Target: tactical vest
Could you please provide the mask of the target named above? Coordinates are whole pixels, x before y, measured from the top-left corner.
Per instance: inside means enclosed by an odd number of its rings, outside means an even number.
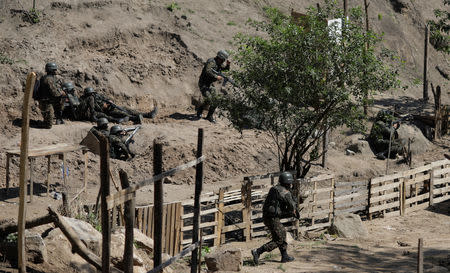
[[[287,206],[286,205],[286,195],[291,193],[287,190],[287,189],[280,185],[275,185],[277,186],[272,187],[269,192],[264,204],[263,209],[263,213],[264,217],[281,217],[285,214],[289,212],[286,211]]]

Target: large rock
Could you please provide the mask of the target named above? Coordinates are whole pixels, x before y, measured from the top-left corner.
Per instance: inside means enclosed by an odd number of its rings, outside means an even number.
[[[363,224],[359,215],[352,214],[348,213],[349,214],[343,214],[335,217],[333,221],[332,225],[330,229],[331,233],[336,234],[340,237],[347,238],[353,238],[351,239],[360,238],[364,238],[368,236],[368,232],[366,228]]]
[[[64,219],[73,229],[77,235],[80,240],[95,254],[100,257],[101,255],[101,248],[102,234],[93,227],[89,223],[76,219],[72,218],[64,217]]]
[[[400,128],[397,131],[400,139],[402,143],[407,149],[408,145],[408,138],[412,139],[411,140],[411,152],[414,154],[420,154],[426,152],[430,150],[432,145],[430,141],[425,137],[420,129],[414,125],[405,124],[401,124]]]
[[[366,141],[364,136],[360,134],[356,134],[351,136],[349,141],[346,142],[347,148],[345,149],[355,153],[370,154],[372,153],[369,143]]]
[[[119,229],[111,235],[111,261],[112,263],[120,268],[122,268],[123,262],[124,246],[125,238],[124,232],[123,234],[124,229]],[[133,247],[133,265],[136,266],[143,266],[144,264],[143,259],[138,255],[136,250],[134,246]]]
[[[153,252],[153,248],[154,244],[153,239],[149,237],[144,234],[138,229],[134,228],[134,242],[136,247],[140,249],[142,249],[148,254],[154,253]],[[125,233],[125,229],[124,227],[120,227],[117,231],[124,234]]]
[[[219,248],[213,253],[211,253],[205,256],[205,261],[209,271],[215,272],[218,271],[229,271],[234,272],[241,271],[243,263],[241,249],[223,249]]]
[[[26,248],[27,254],[27,260],[32,262],[35,263],[43,263],[47,261],[47,252],[46,245],[43,239],[40,234],[34,233],[27,231],[25,233]]]

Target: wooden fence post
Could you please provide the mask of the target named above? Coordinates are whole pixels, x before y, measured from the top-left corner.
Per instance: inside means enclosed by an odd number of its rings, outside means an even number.
[[[218,210],[216,216],[217,225],[217,229],[216,231],[217,237],[214,243],[214,246],[220,246],[223,242],[221,238],[222,238],[222,230],[224,223],[224,216],[223,211],[224,205],[223,200],[224,202],[224,195],[225,189],[220,187],[219,191],[217,205]]]
[[[429,193],[429,206],[433,206],[434,204],[434,172],[435,169],[431,166],[430,178]]]
[[[242,214],[243,218],[243,222],[245,222],[244,234],[246,242],[250,241],[251,239],[251,226],[252,222],[251,217],[252,214],[251,209],[251,193],[252,179],[251,181],[250,179],[245,181],[241,188],[242,200],[244,207]]]
[[[202,191],[203,175],[203,162],[200,162],[196,167],[196,176],[195,191],[194,208],[193,225],[193,229],[192,244],[198,242],[199,238],[200,214],[200,196]],[[203,144],[203,129],[199,127],[198,134],[198,138],[197,153],[196,157],[199,158],[202,156]],[[195,248],[192,253],[191,260],[191,273],[196,273],[197,269],[198,257],[197,258],[198,252]]]
[[[123,261],[124,267],[124,273],[133,273],[133,254],[134,232],[135,205],[135,198],[125,202],[124,210],[125,230],[125,241]],[[121,169],[119,173],[122,189],[127,189],[130,185],[128,179],[127,173]]]
[[[344,18],[348,17],[347,16],[348,10],[347,0],[343,0],[343,6],[344,14]]]
[[[423,98],[424,102],[427,102],[429,98],[428,95],[428,81],[427,76],[428,56],[428,37],[429,29],[427,24],[425,27],[425,31],[424,50],[424,60],[423,79]]]
[[[420,238],[418,240],[418,247],[417,264],[417,273],[423,273],[423,240],[424,239]]]
[[[327,158],[327,154],[329,138],[329,130],[326,130],[323,136],[322,151],[322,167],[325,168],[326,166]]]
[[[372,179],[369,179],[368,184],[368,197],[367,214],[367,218],[370,220],[372,220],[372,214],[370,213],[371,199],[371,193],[372,183]]]
[[[154,243],[154,258],[153,256],[154,263],[153,267],[158,267],[162,262],[162,241],[163,201],[163,186],[162,179],[155,181],[154,188],[154,211],[153,215],[154,219],[154,237],[153,235]],[[153,149],[154,165],[153,163],[154,176],[158,175],[162,173],[162,144],[154,142]]]
[[[20,160],[19,201],[18,228],[18,265],[20,273],[25,273],[26,271],[25,235],[26,209],[26,202],[25,198],[26,194],[26,167],[28,163],[29,132],[29,116],[31,95],[36,81],[36,74],[32,72],[28,74],[23,103],[22,119],[21,142],[20,149],[21,151]]]
[[[110,243],[111,239],[110,220],[110,216],[107,205],[106,198],[110,195],[109,164],[109,142],[107,137],[102,135],[99,137],[100,143],[100,169],[101,191],[101,215],[102,237],[102,273],[110,273]]]

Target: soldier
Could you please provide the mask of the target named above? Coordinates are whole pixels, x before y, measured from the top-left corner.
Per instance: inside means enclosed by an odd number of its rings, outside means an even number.
[[[213,123],[216,122],[213,115],[217,106],[217,94],[214,86],[213,85],[214,82],[224,80],[223,77],[213,72],[213,70],[219,72],[229,70],[230,66],[230,61],[228,60],[229,54],[224,50],[220,50],[215,58],[208,59],[204,66],[198,82],[198,85],[202,95],[203,100],[196,110],[196,114],[197,118],[201,118],[204,109],[209,106],[208,113],[206,119]],[[223,65],[226,60],[226,66]]]
[[[66,82],[62,84],[62,89],[66,95],[63,98],[63,107],[64,105],[62,117],[67,118],[71,120],[78,120],[78,112],[79,114],[78,108],[80,104],[79,98],[75,95],[75,91],[74,86],[72,82]]]
[[[124,131],[120,125],[115,125],[111,127],[109,135],[110,149],[110,157],[115,159],[126,160],[130,159],[134,157],[134,154],[130,152],[129,148],[126,145],[122,139],[126,132]]]
[[[108,120],[105,118],[99,118],[97,121],[97,126],[93,126],[90,130],[90,132],[94,134],[97,138],[98,139],[100,139],[100,135],[103,135],[107,137],[109,136],[108,124]]]
[[[37,99],[39,103],[39,107],[43,116],[43,128],[51,129],[53,124],[53,120],[56,114],[56,125],[64,123],[62,119],[63,103],[61,97],[66,95],[64,91],[59,91],[57,87],[57,83],[56,74],[58,68],[56,64],[52,62],[45,64],[45,70],[47,74],[41,77],[39,81],[38,95]]]
[[[279,218],[296,216],[298,219],[299,215],[297,208],[297,205],[290,191],[292,185],[294,180],[292,174],[288,172],[283,172],[279,178],[279,184],[271,188],[264,203],[263,210],[263,222],[270,231],[272,237],[271,241],[258,248],[251,251],[253,258],[254,264],[258,266],[260,255],[265,252],[269,252],[278,247],[282,256],[281,261],[282,263],[294,261],[294,258],[288,255],[287,251],[286,232],[284,227]]]
[[[377,114],[376,121],[373,125],[368,139],[372,146],[376,154],[376,158],[383,160],[387,158],[389,153],[389,144],[391,141],[390,158],[395,159],[397,155],[403,153],[404,148],[399,138],[397,131],[401,123],[397,122],[394,122],[394,116],[390,112],[386,111],[381,111]],[[392,140],[390,139],[392,134]]]

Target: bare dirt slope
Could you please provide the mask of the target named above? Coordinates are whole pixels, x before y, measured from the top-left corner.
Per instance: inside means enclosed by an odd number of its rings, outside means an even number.
[[[194,121],[192,115],[191,96],[198,92],[196,84],[204,61],[221,49],[233,49],[232,38],[236,33],[249,31],[245,24],[248,18],[263,19],[263,6],[273,5],[286,12],[292,9],[302,12],[315,1],[247,0],[221,1],[217,0],[181,1],[174,2],[166,0],[96,1],[79,0],[67,1],[37,0],[36,8],[40,15],[39,23],[31,24],[29,14],[32,1],[16,0],[0,1],[0,71],[0,186],[4,187],[6,150],[19,147],[20,139],[20,121],[24,86],[27,73],[31,71],[42,73],[46,62],[53,61],[59,65],[61,81],[73,81],[79,94],[86,86],[92,86],[99,92],[109,95],[119,104],[147,111],[157,103],[161,111],[155,120],[146,120],[133,145],[139,155],[129,163],[112,160],[113,177],[118,181],[117,170],[124,167],[134,183],[152,175],[152,141],[159,138],[164,144],[164,168],[168,169],[189,161],[195,157],[197,129],[205,128],[205,153],[208,159],[205,165],[205,190],[214,190],[223,185],[239,183],[245,175],[259,174],[277,170],[277,162],[272,141],[264,132],[249,130],[241,134],[230,127],[227,120],[221,118],[216,126],[204,120]],[[397,103],[406,111],[415,107],[422,93],[421,81],[423,66],[423,29],[425,20],[433,18],[433,8],[443,8],[442,0],[416,1],[372,0],[370,4],[371,27],[380,32],[384,32],[385,46],[398,52],[404,63],[400,70],[403,85],[409,85],[408,90],[395,90],[377,97],[376,105],[390,107]],[[376,160],[372,154],[361,154],[351,157],[345,155],[345,147],[355,136],[344,128],[333,131],[331,141],[336,143],[330,150],[329,165],[325,170],[316,165],[310,173],[335,173],[340,181],[361,179],[384,173],[386,162]],[[93,124],[80,122],[68,122],[48,130],[32,128],[30,134],[31,146],[37,146],[62,142],[79,143]],[[165,187],[167,201],[189,198],[193,193],[194,169],[189,169],[184,174],[175,176]],[[12,164],[12,192],[10,197],[0,197],[0,220],[16,218],[18,197],[18,158]],[[449,104],[448,84],[433,67],[438,64],[449,71],[449,58],[430,49],[429,73],[431,82],[443,85],[443,102]],[[88,195],[82,197],[82,202],[93,203],[98,191],[99,157],[89,153]],[[70,194],[74,193],[81,188],[82,166],[81,153],[68,155]],[[433,144],[430,151],[414,157],[415,164],[442,159],[442,153],[449,150],[449,139]],[[28,219],[44,214],[47,205],[61,202],[42,196],[28,208]],[[62,183],[60,161],[53,159],[51,178],[57,190]],[[45,180],[46,162],[42,158],[33,168],[38,183]],[[138,194],[138,205],[152,202],[152,187],[141,190]],[[32,120],[42,119],[35,102],[32,106]],[[349,7],[357,6],[361,1],[349,0]],[[392,164],[394,169],[406,168],[406,166]],[[37,192],[45,191],[44,187],[38,187]],[[399,9],[398,2],[406,3]],[[166,8],[173,5],[173,12]]]

